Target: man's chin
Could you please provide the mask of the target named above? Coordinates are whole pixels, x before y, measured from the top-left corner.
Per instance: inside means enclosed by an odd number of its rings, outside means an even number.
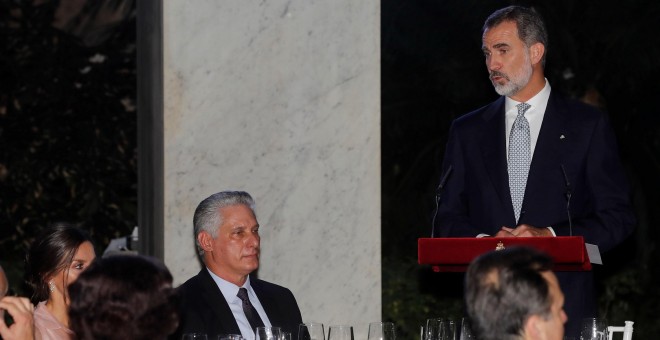
[[[501,85],[497,84],[493,84],[496,92],[497,93],[502,96],[510,96],[514,94],[517,92],[515,88],[511,86]]]

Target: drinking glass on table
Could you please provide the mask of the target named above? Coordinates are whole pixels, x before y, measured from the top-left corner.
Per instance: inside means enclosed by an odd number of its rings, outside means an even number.
[[[207,335],[204,333],[185,333],[187,334],[183,334],[182,339],[183,340],[208,340]]]
[[[353,327],[346,325],[333,325],[329,327],[328,340],[354,340]]]
[[[442,318],[431,318],[426,320],[426,324],[423,330],[422,340],[437,340],[439,339],[440,327],[440,323],[442,322]]]
[[[369,324],[368,340],[395,340],[395,331],[394,324],[390,322],[374,322]]]
[[[457,331],[456,322],[453,320],[449,319],[445,319],[440,322],[440,327],[439,340],[457,340]]]
[[[256,327],[255,330],[255,340],[279,340],[281,335],[281,328],[279,327]]]
[[[222,334],[218,336],[218,340],[244,340],[244,338],[239,334]]]
[[[310,322],[312,323],[304,323],[299,325],[298,340],[325,340],[324,328],[322,323]]]
[[[581,333],[581,340],[607,340],[607,327],[608,327],[606,319],[596,318],[586,318],[582,320]]]
[[[473,335],[471,327],[468,319],[463,317],[461,325],[460,340],[475,340],[475,336]]]
[[[290,332],[286,332],[282,331],[281,333],[280,340],[292,340],[292,333]]]

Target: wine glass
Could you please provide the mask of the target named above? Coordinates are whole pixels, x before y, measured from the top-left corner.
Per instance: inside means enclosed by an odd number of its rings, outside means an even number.
[[[426,326],[424,327],[423,336],[422,340],[438,340],[439,335],[440,331],[440,324],[443,320],[440,318],[431,318],[426,320]]]
[[[441,340],[457,340],[456,337],[457,334],[456,329],[456,322],[453,320],[449,319],[445,319],[440,322],[439,336],[438,339]]]
[[[290,332],[286,332],[282,331],[281,333],[280,340],[292,340],[292,333]]]
[[[462,320],[460,336],[460,340],[474,340],[476,339],[472,332],[472,330],[469,322],[467,318],[463,318]]]
[[[369,324],[368,340],[395,340],[395,331],[394,324],[390,322],[374,322]]]
[[[255,330],[255,340],[279,340],[279,339],[281,335],[281,328],[279,327],[256,327]]]
[[[343,325],[333,325],[329,327],[328,340],[354,340],[353,326]]]
[[[246,340],[241,336],[243,335],[235,334],[222,334],[218,336],[218,340]]]
[[[607,340],[607,327],[608,327],[606,319],[596,318],[586,318],[582,320],[581,335],[581,340]]]
[[[206,334],[204,333],[187,333],[182,335],[182,340],[206,340],[208,339]]]
[[[324,328],[322,323],[310,322],[312,323],[304,323],[299,325],[298,340],[325,340]]]

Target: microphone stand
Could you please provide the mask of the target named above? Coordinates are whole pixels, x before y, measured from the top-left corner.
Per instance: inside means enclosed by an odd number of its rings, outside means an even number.
[[[570,210],[571,190],[571,186],[569,181],[563,164],[560,165],[565,181],[566,189],[566,197],[567,201],[566,208],[568,218],[569,226],[569,236],[572,236],[572,222]]]
[[[439,204],[441,200],[442,193],[447,180],[452,170],[452,165],[449,165],[436,190],[435,201],[435,211],[432,220],[432,224],[431,237],[434,238],[435,236],[435,223],[439,209]]]

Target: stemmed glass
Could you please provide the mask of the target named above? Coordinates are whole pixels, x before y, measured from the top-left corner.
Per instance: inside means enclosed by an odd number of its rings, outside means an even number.
[[[255,330],[255,340],[279,340],[281,335],[281,328],[279,327],[256,327]]]
[[[298,340],[325,340],[324,328],[322,323],[311,322],[313,323],[308,323],[300,324],[299,327]]]
[[[607,329],[608,325],[606,319],[594,318],[586,318],[582,320],[581,335],[581,340],[607,340]]]
[[[286,332],[282,331],[281,334],[280,339],[278,340],[292,340],[292,334],[290,332]]]
[[[395,340],[395,331],[394,324],[390,322],[374,322],[369,324],[368,340]]]
[[[475,336],[473,335],[471,327],[469,322],[467,318],[463,318],[462,321],[461,327],[460,340],[475,340]]]
[[[218,340],[246,340],[241,336],[243,335],[235,334],[222,334],[218,336]]]
[[[439,318],[432,318],[426,320],[426,326],[424,327],[422,340],[438,340],[438,335],[440,331],[440,325],[443,319]]]
[[[439,340],[457,340],[456,324],[454,320],[449,319],[445,319],[447,320],[442,321],[440,327],[440,329]]]
[[[423,333],[423,340],[457,340],[456,338],[457,334],[455,321],[450,319],[434,318],[432,319],[427,319],[426,326]]]
[[[346,325],[334,325],[329,327],[328,340],[354,340],[353,327]]]

